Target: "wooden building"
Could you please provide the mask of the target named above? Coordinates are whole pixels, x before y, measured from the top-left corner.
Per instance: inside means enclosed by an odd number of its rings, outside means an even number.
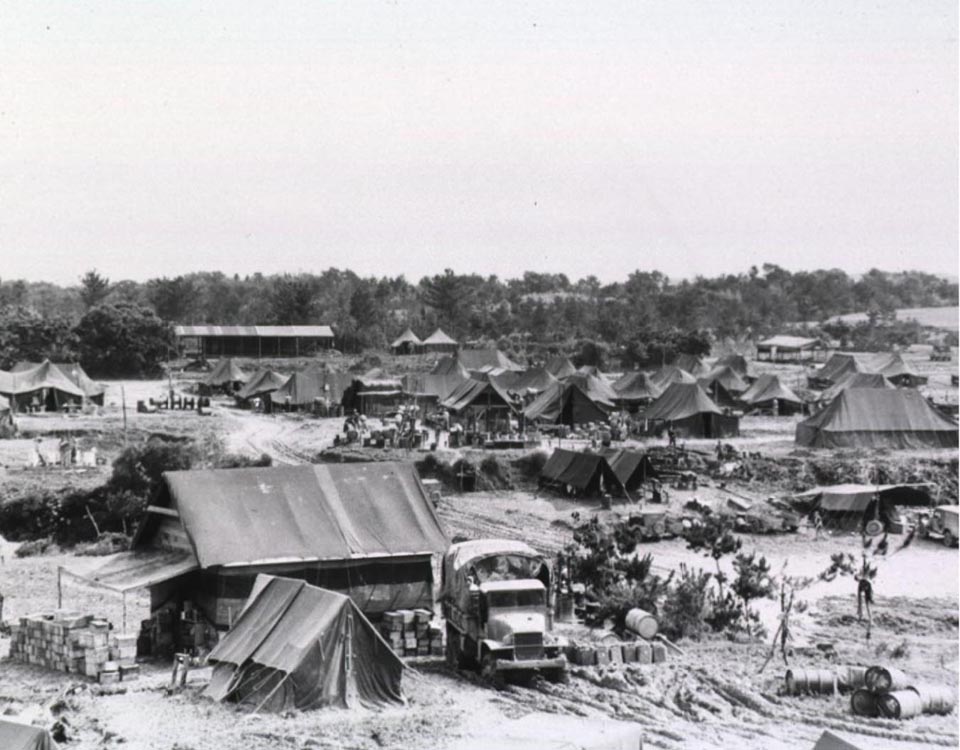
[[[190,356],[203,358],[238,357],[288,357],[309,356],[320,350],[334,348],[334,334],[330,326],[320,325],[296,326],[226,326],[204,325],[177,325],[174,330],[181,356]]]

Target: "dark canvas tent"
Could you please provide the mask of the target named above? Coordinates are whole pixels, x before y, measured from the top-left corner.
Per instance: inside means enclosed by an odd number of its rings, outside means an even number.
[[[656,472],[648,456],[640,451],[621,449],[607,449],[601,451],[622,484],[631,492],[636,491],[649,478],[656,476]]]
[[[422,342],[410,328],[407,328],[400,336],[391,343],[391,348],[395,354],[402,355],[412,354],[422,348]]]
[[[218,361],[213,370],[201,381],[201,385],[209,389],[220,388],[236,391],[249,380],[249,375],[231,358],[226,358]]]
[[[786,386],[781,383],[778,376],[773,374],[763,374],[740,397],[743,403],[751,410],[775,412],[779,415],[785,415],[794,414],[802,410],[803,403],[802,399]]]
[[[0,372],[0,394],[9,399],[17,412],[36,406],[48,411],[55,411],[67,404],[80,404],[85,397],[85,392],[55,365],[48,360],[31,369],[14,372]]]
[[[498,385],[495,379],[479,380],[471,378],[460,383],[442,403],[444,407],[455,413],[460,412],[469,407],[488,409],[514,409],[513,401],[507,392]]]
[[[827,360],[821,368],[808,378],[809,387],[816,390],[826,389],[851,374],[868,371],[854,355],[843,353],[835,353]]]
[[[537,421],[548,424],[562,424],[571,427],[582,424],[607,421],[609,407],[590,398],[578,384],[571,382],[559,382],[548,388],[529,404],[524,411],[525,418],[530,421]]]
[[[927,484],[881,485],[843,484],[815,488],[799,494],[793,500],[794,507],[802,512],[809,513],[819,509],[825,527],[850,530],[862,529],[866,522],[872,519],[880,520],[888,532],[892,530],[898,519],[897,507],[929,507],[932,503]]]
[[[674,365],[671,365],[662,367],[651,376],[653,383],[662,389],[665,389],[673,383],[681,383],[692,384],[697,382],[696,378],[688,372]]]
[[[284,384],[270,395],[273,404],[277,406],[287,405],[298,408],[311,406],[318,400],[324,399],[330,404],[341,404],[346,389],[352,383],[354,376],[348,373],[332,373],[308,367],[307,369],[293,373]]]
[[[208,660],[215,668],[205,694],[216,700],[236,702],[256,710],[281,711],[297,709],[304,710],[328,706],[350,707],[356,705],[371,707],[402,701],[401,678],[404,665],[349,597],[296,580],[259,574],[242,614],[209,655]]]
[[[582,497],[595,497],[605,493],[613,495],[625,495],[626,491],[622,483],[604,456],[599,454],[585,453],[557,448],[550,456],[540,472],[539,485],[560,490],[566,494]]]
[[[618,395],[609,383],[602,377],[596,375],[577,373],[565,379],[565,383],[578,386],[591,400],[605,408],[612,409],[617,401]]]
[[[452,376],[456,375],[463,379],[469,378],[469,371],[460,361],[457,356],[447,356],[438,360],[428,374],[435,375]]]
[[[796,426],[796,441],[797,445],[820,448],[866,447],[904,449],[939,447],[946,448],[958,446],[958,427],[956,423],[938,411],[925,400],[919,392],[911,389],[898,389],[852,388],[844,391],[821,411]]]
[[[724,367],[729,367],[734,371],[742,378],[748,382],[755,380],[758,376],[756,369],[752,362],[740,354],[729,354],[729,355],[719,358],[713,369]]]
[[[366,415],[378,415],[394,409],[402,403],[404,397],[402,382],[398,379],[360,377],[354,379],[348,388],[343,392],[342,403],[347,410],[354,410]]]
[[[873,366],[874,370],[885,377],[896,386],[907,387],[915,387],[928,383],[928,378],[919,374],[902,358],[901,354],[896,352],[888,354],[881,355],[874,361]]]
[[[237,399],[241,401],[246,401],[272,393],[281,387],[287,381],[288,377],[269,369],[262,369],[257,371],[243,387],[235,394]]]
[[[650,375],[642,372],[627,372],[613,383],[612,387],[617,396],[617,403],[622,406],[633,407],[650,402],[660,396],[663,389],[654,383]]]
[[[544,366],[546,370],[555,377],[560,380],[575,374],[577,370],[568,358],[561,356],[556,356],[548,360]]]
[[[706,374],[709,370],[701,358],[695,355],[686,353],[681,353],[673,361],[673,365],[696,377],[700,377]]]
[[[558,379],[553,375],[544,367],[534,367],[520,373],[511,387],[524,395],[529,394],[538,394],[557,383]]]
[[[468,379],[465,375],[456,372],[449,374],[413,374],[405,375],[402,379],[402,387],[405,394],[419,401],[435,404],[445,399],[459,386]]]
[[[673,383],[645,411],[643,415],[645,420],[672,425],[678,436],[690,438],[716,438],[733,437],[739,435],[739,419],[735,416],[724,414],[697,383]]]
[[[699,380],[699,383],[718,405],[726,407],[735,407],[739,401],[739,395],[748,389],[748,383],[730,367],[726,366],[716,368]]]
[[[0,719],[0,749],[5,750],[56,750],[60,747],[52,738],[49,732],[43,728],[4,719]]]
[[[828,388],[821,393],[818,402],[829,403],[847,389],[854,388],[872,388],[893,390],[895,386],[884,376],[878,373],[867,373],[857,372],[845,376],[838,382]]]
[[[86,399],[98,405],[104,405],[105,386],[92,380],[87,374],[79,363],[57,362],[50,365],[57,369],[68,379],[82,390]],[[38,363],[22,361],[15,364],[11,371],[15,373],[23,372],[36,369],[47,362]]]

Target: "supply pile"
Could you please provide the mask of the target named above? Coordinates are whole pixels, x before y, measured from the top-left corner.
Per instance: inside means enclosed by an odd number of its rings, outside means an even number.
[[[442,630],[439,625],[431,624],[432,614],[428,609],[385,611],[381,625],[381,634],[397,655],[404,656],[443,656],[443,645]]]

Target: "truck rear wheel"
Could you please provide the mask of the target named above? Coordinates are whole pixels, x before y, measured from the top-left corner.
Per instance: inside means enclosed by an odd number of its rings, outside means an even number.
[[[944,530],[942,542],[943,542],[944,546],[953,547],[956,541],[956,540],[953,534],[950,530]]]
[[[460,645],[460,635],[453,627],[447,624],[446,629],[446,647],[445,651],[447,664],[454,669],[465,669],[467,661]]]

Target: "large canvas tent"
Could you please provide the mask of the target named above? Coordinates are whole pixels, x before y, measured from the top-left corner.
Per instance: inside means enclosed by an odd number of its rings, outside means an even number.
[[[241,616],[208,656],[208,660],[213,666],[213,674],[204,694],[216,700],[235,702],[253,709],[277,712],[296,709],[305,710],[328,706],[351,707],[358,705],[373,707],[402,702],[401,681],[404,665],[349,597],[296,580],[268,575],[258,575]]]
[[[536,394],[541,393],[558,382],[558,379],[553,375],[544,367],[534,367],[520,373],[510,387],[523,395]]]
[[[692,374],[674,365],[669,365],[661,368],[651,375],[652,382],[663,390],[673,383],[695,384],[697,380]]]
[[[928,485],[920,484],[882,485],[843,484],[813,488],[794,497],[793,504],[796,509],[806,513],[820,511],[825,527],[849,530],[862,529],[866,522],[873,519],[879,519],[888,533],[894,529],[898,518],[897,507],[930,507],[932,503]]]
[[[687,353],[680,353],[674,360],[672,364],[697,378],[704,376],[709,370],[701,358],[695,355]]]
[[[607,420],[610,407],[601,402],[594,401],[580,386],[573,382],[558,382],[548,388],[532,401],[524,410],[524,417],[529,421],[536,421],[548,424],[560,424],[572,427],[581,424],[604,422]]]
[[[801,398],[781,382],[778,376],[774,374],[763,374],[740,397],[742,402],[751,410],[775,413],[779,415],[795,414],[803,409],[803,402]]]
[[[404,401],[404,396],[401,379],[359,377],[354,379],[348,388],[343,392],[342,403],[347,410],[353,410],[366,415],[379,415],[397,408]]]
[[[729,367],[742,378],[749,383],[755,380],[759,376],[753,363],[740,354],[729,354],[718,359],[713,369],[717,369],[723,367]]]
[[[748,389],[748,384],[730,365],[724,365],[713,370],[698,381],[701,386],[713,399],[719,405],[726,407],[736,406],[739,400],[739,395]]]
[[[406,355],[413,354],[422,349],[422,342],[410,328],[407,328],[399,337],[392,342],[390,346],[394,353],[398,355]]]
[[[58,750],[59,746],[52,738],[49,731],[44,728],[0,718],[0,749],[5,750]]]
[[[280,388],[269,395],[274,406],[287,406],[293,408],[302,408],[311,406],[318,401],[324,400],[329,404],[341,404],[345,390],[352,384],[354,376],[348,373],[332,373],[314,368],[307,369],[293,373]]]
[[[823,390],[852,374],[867,371],[858,358],[851,354],[843,353],[835,353],[814,373],[808,379],[809,387],[816,390]]]
[[[734,437],[739,434],[739,419],[735,416],[724,414],[697,383],[673,383],[645,411],[643,415],[645,420],[656,423],[661,422],[664,427],[671,425],[678,436],[689,438],[717,438]]]
[[[583,373],[577,373],[567,378],[564,382],[568,384],[576,385],[594,402],[605,408],[612,409],[615,405],[619,395],[608,382],[601,376]]]
[[[559,448],[554,450],[541,470],[538,485],[555,489],[569,495],[580,497],[597,497],[605,494],[626,496],[627,492],[622,482],[603,455],[590,453],[578,452]]]
[[[85,397],[85,392],[55,365],[48,360],[31,369],[14,372],[0,371],[0,394],[10,400],[12,406],[17,412],[32,408],[38,408],[48,411],[55,411],[67,404],[81,404]]]
[[[277,391],[289,378],[271,369],[260,369],[234,394],[239,401],[248,401]]]
[[[147,585],[151,591],[151,611],[190,600],[211,624],[221,628],[228,626],[249,594],[257,573],[280,574],[349,595],[364,614],[373,615],[399,608],[431,607],[433,603],[432,558],[450,545],[412,463],[374,462],[166,472],[158,493],[139,526],[131,551],[119,554],[96,570],[74,574],[118,590]]]
[[[438,327],[433,333],[421,342],[420,346],[423,351],[428,352],[456,352],[459,345],[457,341],[448,335]]]
[[[846,376],[820,394],[818,401],[828,404],[843,392],[851,388],[871,388],[892,390],[896,387],[884,376],[878,373],[870,373],[856,372]]]
[[[873,363],[873,369],[885,377],[896,386],[907,387],[915,387],[928,383],[928,378],[917,373],[915,369],[905,361],[900,353],[895,352],[878,356]]]
[[[560,380],[575,374],[577,370],[568,358],[561,356],[556,356],[549,359],[544,366],[549,373]]]
[[[851,388],[844,391],[820,412],[798,424],[796,428],[796,441],[798,445],[816,448],[848,448],[861,447],[906,449],[958,447],[958,424],[936,410],[917,391],[910,389]]]
[[[617,397],[617,404],[630,408],[651,402],[662,394],[662,388],[654,383],[650,375],[642,372],[627,372],[614,382],[612,387]]]
[[[213,370],[201,381],[201,385],[207,389],[221,388],[233,392],[238,391],[249,379],[249,375],[231,358],[226,358],[218,361]]]
[[[408,396],[425,405],[435,405],[446,398],[459,386],[469,378],[457,371],[450,374],[407,374],[401,379],[403,392]]]
[[[104,405],[105,386],[92,380],[78,362],[52,362],[46,360],[42,362],[32,362],[22,361],[15,364],[10,372],[17,373],[29,371],[48,363],[53,367],[57,369],[68,379],[82,390],[86,399],[98,405]]]
[[[656,476],[656,471],[648,456],[640,451],[623,449],[606,449],[601,452],[608,462],[620,481],[628,491],[633,492],[639,489],[644,482]]]

